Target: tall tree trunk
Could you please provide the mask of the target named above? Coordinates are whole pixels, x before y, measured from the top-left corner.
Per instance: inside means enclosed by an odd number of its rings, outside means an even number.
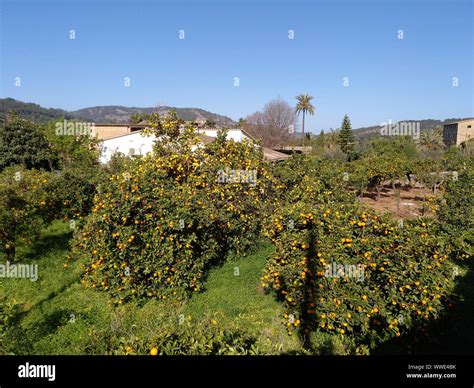
[[[398,190],[394,181],[391,182],[392,186],[392,189],[397,200],[397,211],[399,215],[400,207],[400,193],[399,188]]]
[[[305,111],[303,111],[302,124],[302,134],[303,138],[302,143],[304,147],[304,137],[305,139],[304,132],[305,116]]]

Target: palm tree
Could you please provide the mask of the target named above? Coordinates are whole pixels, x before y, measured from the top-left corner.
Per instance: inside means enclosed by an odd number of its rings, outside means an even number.
[[[296,97],[296,98],[298,102],[295,109],[296,114],[302,113],[302,125],[303,145],[304,143],[304,134],[305,114],[307,113],[311,115],[314,115],[315,111],[315,107],[311,104],[311,101],[314,97],[307,94],[301,94]]]
[[[426,130],[421,132],[420,137],[417,142],[419,147],[429,150],[436,150],[444,148],[443,136],[442,131],[439,127],[435,127],[437,128]]]

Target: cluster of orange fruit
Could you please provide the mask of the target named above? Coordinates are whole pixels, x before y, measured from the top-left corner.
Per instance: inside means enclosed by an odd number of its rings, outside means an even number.
[[[110,177],[109,184],[104,186],[96,196],[93,210],[74,242],[76,254],[86,258],[88,263],[84,269],[84,282],[89,286],[107,291],[119,304],[129,299],[156,297],[163,299],[185,298],[190,292],[199,291],[202,286],[202,280],[210,263],[225,259],[225,253],[231,250],[239,253],[253,245],[271,198],[274,182],[259,148],[252,143],[227,141],[217,141],[203,147],[192,128],[187,128],[174,138],[157,142],[154,154],[129,162],[124,172]],[[257,171],[256,184],[240,183],[225,183],[217,181],[218,171],[228,168]],[[177,124],[171,117],[159,130],[169,129]]]
[[[374,211],[353,208],[340,204],[334,204],[332,209],[313,206],[310,212],[298,205],[284,207],[275,216],[265,234],[271,238],[278,250],[268,262],[260,280],[264,288],[273,290],[283,298],[286,311],[283,320],[290,331],[296,321],[310,330],[318,330],[354,336],[357,332],[361,342],[373,335],[388,338],[392,335],[398,336],[404,330],[408,329],[419,321],[442,314],[444,301],[448,298],[453,288],[449,263],[442,247],[430,230],[430,225],[425,222],[408,222],[401,228],[386,216],[382,216]],[[327,266],[335,262],[350,264],[364,269],[363,280],[328,277],[325,271]],[[289,325],[288,316],[295,317]]]

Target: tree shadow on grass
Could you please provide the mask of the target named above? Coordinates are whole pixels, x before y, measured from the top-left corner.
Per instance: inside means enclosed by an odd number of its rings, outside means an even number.
[[[38,338],[42,338],[57,331],[57,329],[67,323],[72,318],[71,314],[78,315],[72,309],[56,309],[47,314],[43,313],[43,304],[55,298],[59,295],[74,283],[63,285],[60,289],[50,293],[50,294],[27,309],[17,311],[15,315],[11,319],[8,332],[9,346],[9,350],[16,354],[24,354],[23,349],[32,349],[33,344],[31,342]],[[38,308],[41,313],[41,319],[36,321],[33,326],[30,325],[26,328],[22,327],[21,322],[27,315]]]
[[[33,244],[22,256],[23,259],[34,261],[52,252],[57,251],[66,251],[69,247],[69,242],[72,236],[72,230],[70,231],[64,232],[56,234],[43,236],[39,239],[33,243]]]
[[[8,331],[8,350],[14,354],[31,354],[37,341],[57,332],[58,329],[68,323],[76,313],[73,310],[58,308],[46,314],[43,314],[39,320],[35,320],[34,324],[30,324],[26,327],[19,325],[19,316],[15,317]]]
[[[301,305],[300,315],[302,323],[299,329],[299,335],[302,347],[309,351],[314,351],[312,342],[311,341],[311,333],[313,328],[318,324],[314,313],[312,312],[315,308],[316,303],[318,303],[320,295],[317,272],[317,260],[316,249],[317,237],[315,232],[312,228],[308,233],[307,244],[310,244],[306,255],[307,261],[307,275],[304,282],[304,299]]]
[[[455,289],[456,298],[450,303],[450,307],[445,315],[439,319],[427,321],[424,326],[415,328],[399,337],[386,342],[377,347],[371,354],[402,354],[425,355],[474,355],[474,332],[472,329],[474,326],[474,261],[469,261],[458,265],[467,269],[467,273],[462,277],[459,278]]]

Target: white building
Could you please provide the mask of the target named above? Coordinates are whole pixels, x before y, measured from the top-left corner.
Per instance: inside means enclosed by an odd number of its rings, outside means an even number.
[[[142,131],[134,132],[109,138],[101,141],[100,148],[100,156],[99,161],[104,164],[109,162],[111,159],[113,154],[121,153],[127,156],[134,156],[145,155],[152,151],[154,142],[157,138],[153,135],[144,135]]]
[[[241,129],[230,129],[227,131],[227,135],[226,139],[230,140],[234,140],[236,142],[241,142],[246,139],[247,140],[254,140],[254,138],[249,134],[245,131]],[[210,137],[215,138],[217,137],[218,130],[216,129],[197,129],[198,133],[203,134]]]
[[[108,163],[114,154],[120,153],[126,156],[142,156],[152,152],[154,143],[157,138],[153,135],[145,135],[141,129],[137,131],[110,137],[102,139],[100,146],[100,154],[99,161],[104,164]],[[254,140],[252,136],[243,130],[239,129],[230,129],[227,133],[227,139],[237,142],[241,142],[244,140]],[[202,143],[206,144],[212,142],[217,136],[217,129],[199,129],[198,132],[201,139]],[[273,161],[278,161],[290,157],[284,154],[267,148],[263,148],[265,160]]]

